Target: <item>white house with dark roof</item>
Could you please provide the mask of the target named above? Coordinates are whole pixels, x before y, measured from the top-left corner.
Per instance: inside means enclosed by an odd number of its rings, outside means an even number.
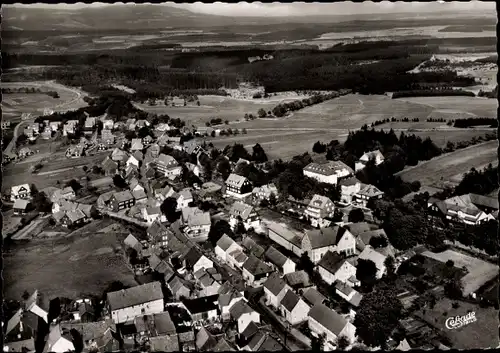
[[[241,334],[247,327],[251,322],[260,323],[260,314],[255,311],[247,304],[246,300],[242,298],[233,305],[229,310],[231,318],[237,322],[238,332]]]
[[[107,293],[107,306],[111,317],[115,324],[123,323],[131,320],[139,316],[157,314],[164,311],[164,299],[160,281],[145,284],[113,292]]]
[[[203,268],[206,269],[213,268],[213,262],[199,251],[196,247],[191,247],[188,252],[183,258],[184,267],[194,273],[198,271]]]
[[[320,182],[335,185],[337,184],[339,179],[347,177],[353,174],[355,172],[348,166],[340,161],[329,161],[328,163],[322,164],[315,163],[311,163],[303,168],[303,174],[308,177],[315,179]]]
[[[266,279],[273,271],[272,267],[266,263],[259,259],[255,255],[251,254],[250,255],[243,265],[242,268],[242,275],[245,280],[249,285],[253,286],[257,286],[263,283]]]
[[[130,151],[142,151],[144,148],[144,144],[143,144],[141,139],[139,138],[133,138],[131,144]]]
[[[113,211],[118,212],[118,211],[132,207],[135,203],[135,199],[131,192],[127,190],[123,191],[114,193],[110,199],[110,203],[112,206]]]
[[[322,304],[328,299],[320,293],[316,288],[317,287],[309,287],[307,288],[299,291],[304,299],[311,307],[316,305],[318,304]]]
[[[13,186],[11,188],[10,200],[13,202],[17,199],[30,199],[31,197],[31,189],[29,184],[23,184],[19,185]]]
[[[252,186],[249,180],[245,177],[233,173],[229,175],[229,176],[225,182],[225,192],[226,196],[229,196],[237,198],[244,198],[250,195],[252,191]]]
[[[226,282],[220,287],[218,291],[219,297],[218,302],[222,320],[226,321],[230,319],[230,310],[233,305],[243,298],[243,294],[240,292],[228,282]]]
[[[310,221],[312,226],[321,228],[329,226],[331,222],[327,218],[333,217],[335,208],[333,202],[327,197],[320,195],[316,194],[311,200],[304,213]]]
[[[222,278],[220,273],[218,273],[216,269],[212,267],[207,269],[203,268],[200,269],[192,275],[195,278],[196,282],[200,289],[198,292],[198,297],[217,295],[219,290],[221,286]]]
[[[255,187],[252,192],[252,197],[253,195],[254,202],[259,202],[266,199],[268,202],[272,194],[273,195],[277,198],[278,196],[278,191],[277,187],[273,184],[272,183],[270,184],[264,185],[260,187]]]
[[[347,284],[340,281],[336,281],[338,282],[335,282],[335,291],[339,296],[345,300],[350,304],[355,307],[358,307],[363,296],[363,295]]]
[[[208,239],[208,235],[210,231],[211,225],[211,220],[209,212],[205,212],[196,207],[186,207],[182,208],[181,223],[183,227],[183,232],[192,240],[196,242],[203,242]]]
[[[248,254],[252,254],[259,258],[262,258],[265,252],[264,248],[257,244],[251,237],[247,236],[246,235],[241,243],[242,247],[246,250]]]
[[[238,250],[243,251],[242,247],[226,234],[225,234],[217,241],[216,245],[215,250],[214,250],[217,257],[225,262],[228,262],[228,254],[234,250]]]
[[[281,273],[285,275],[291,273],[295,271],[296,264],[289,258],[282,254],[282,253],[272,246],[270,246],[265,253],[265,259],[275,266]]]
[[[366,208],[369,201],[374,200],[380,199],[384,196],[384,192],[379,189],[373,185],[369,184],[360,184],[360,188],[352,194],[352,201],[353,205],[362,207]]]
[[[176,198],[177,204],[177,211],[179,211],[189,206],[190,203],[194,200],[193,196],[191,192],[188,188],[185,188],[178,193]]]
[[[325,341],[331,345],[334,345],[338,337],[345,336],[350,342],[354,342],[356,335],[356,329],[354,325],[349,322],[339,314],[323,304],[317,304],[313,306],[309,312],[308,321],[308,325],[313,334],[317,336],[324,334],[327,336]]]
[[[280,302],[279,308],[282,315],[291,325],[296,325],[307,320],[310,307],[303,299],[291,290],[288,290]]]
[[[384,162],[385,159],[383,155],[380,151],[381,150],[374,150],[376,151],[367,152],[362,155],[358,161],[356,161],[355,166],[355,172],[357,172],[365,168],[366,164],[371,160],[373,160],[375,164],[375,165],[379,165]]]
[[[56,324],[49,327],[49,333],[44,347],[43,352],[60,353],[71,352],[75,351],[75,347],[73,343],[73,338],[69,330],[63,330],[60,324]]]
[[[16,215],[22,215],[26,213],[29,205],[30,203],[30,201],[25,199],[16,199],[14,202],[13,209],[13,213]]]
[[[265,298],[266,298],[266,304],[271,305],[278,310],[280,302],[285,295],[285,294],[290,288],[283,279],[282,280],[276,272],[270,275],[264,283],[263,285]]]
[[[260,218],[256,211],[254,207],[245,203],[241,201],[236,201],[231,207],[229,212],[230,218],[229,223],[233,230],[235,229],[240,219],[241,219],[246,230],[252,228],[256,228],[260,226]]]
[[[387,256],[368,245],[365,248],[358,256],[358,260],[368,260],[373,261],[377,268],[377,272],[376,276],[378,279],[382,277],[385,273],[386,272],[386,268],[384,263]]]
[[[172,156],[161,153],[156,159],[153,164],[156,170],[161,173],[165,176],[170,178],[174,178],[182,174],[182,168],[176,160]]]
[[[350,261],[340,254],[329,251],[321,258],[318,264],[317,270],[321,277],[327,284],[331,284],[338,280],[344,283],[348,281],[352,276],[356,277],[356,267],[352,263],[352,261]]]
[[[166,217],[161,211],[160,207],[153,207],[147,206],[143,208],[142,207],[141,212],[143,217],[148,225],[149,226],[153,224],[157,219],[161,222],[165,222],[166,221]]]
[[[434,199],[431,198],[428,202],[428,207],[431,212],[431,216],[438,216],[445,220],[472,225],[478,225],[484,222],[495,219],[494,213],[497,213],[498,209],[498,199],[484,196],[471,193],[463,195],[451,197],[443,201]]]

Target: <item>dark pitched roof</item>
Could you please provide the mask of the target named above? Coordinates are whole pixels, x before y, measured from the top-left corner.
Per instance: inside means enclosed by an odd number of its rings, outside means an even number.
[[[250,321],[250,322],[245,329],[241,334],[246,341],[247,341],[253,337],[258,331],[259,329],[255,322],[254,321]]]
[[[193,299],[186,299],[182,301],[188,311],[192,314],[202,313],[218,309],[218,300],[219,294],[214,295]]]
[[[254,311],[247,303],[246,300],[242,299],[232,305],[229,311],[230,311],[231,318],[232,317],[237,320],[243,315],[247,313],[250,313]]]
[[[163,294],[160,282],[153,282],[118,291],[107,293],[107,300],[110,306],[111,310],[116,310],[153,301],[160,299],[163,299]]]
[[[271,351],[283,351],[284,347],[273,337],[268,334],[267,334],[265,339],[258,349],[258,351],[270,352]]]
[[[315,320],[334,334],[338,336],[347,324],[348,322],[340,315],[334,311],[323,304],[315,304],[311,309],[309,313],[309,317]]]
[[[243,265],[244,270],[245,269],[251,274],[255,276],[263,274],[272,272],[273,271],[271,267],[256,257],[255,255],[251,254],[248,259],[247,259]]]
[[[272,246],[270,246],[265,253],[265,258],[269,260],[270,262],[279,267],[280,267],[281,269],[288,259],[288,258],[275,248]]]
[[[273,272],[264,283],[264,288],[268,289],[272,294],[276,296],[285,288],[286,288],[286,282],[282,279],[279,276],[276,272]]]
[[[280,303],[287,311],[292,312],[295,307],[299,301],[300,297],[292,291],[288,290],[283,298]]]
[[[341,267],[345,260],[345,258],[339,254],[335,252],[328,251],[321,259],[318,264],[320,266],[329,272],[333,274]]]
[[[338,244],[345,232],[344,228],[337,226],[332,227],[334,228],[327,228],[317,229],[306,231],[306,235],[309,239],[312,247],[314,249],[325,247]]]
[[[289,273],[285,275],[284,276],[284,280],[292,287],[299,287],[297,286],[307,287],[311,285],[311,282],[309,276],[304,270],[299,270],[301,271],[297,271]]]
[[[312,287],[310,287],[303,291],[303,296],[309,304],[314,305],[318,304],[322,304],[326,299],[327,298],[317,291],[318,290]]]
[[[187,254],[184,257],[184,259],[186,263],[186,267],[192,268],[202,257],[203,255],[197,248],[193,247],[191,247]]]
[[[233,244],[236,242],[226,234],[225,234],[218,240],[216,245],[220,248],[225,251]]]
[[[243,241],[242,244],[242,246],[252,253],[257,257],[261,257],[264,253],[264,249],[260,246],[251,238],[247,236]]]
[[[222,338],[218,341],[218,343],[213,347],[212,351],[215,352],[219,352],[236,351],[226,339]]]

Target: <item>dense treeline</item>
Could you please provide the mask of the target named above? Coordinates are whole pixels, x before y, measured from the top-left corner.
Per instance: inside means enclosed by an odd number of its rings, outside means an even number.
[[[466,128],[470,127],[488,125],[493,128],[498,127],[498,120],[495,118],[488,118],[482,117],[480,118],[471,118],[459,119],[455,119],[454,124],[453,126],[457,128]]]
[[[447,96],[464,96],[475,97],[474,93],[469,91],[452,89],[425,89],[421,90],[402,91],[394,92],[392,96],[393,99],[399,98],[412,97],[424,97]],[[471,79],[463,82],[468,82],[472,83],[473,79],[472,77]]]
[[[11,94],[18,93],[31,94],[36,93],[41,94],[45,94],[54,98],[59,98],[59,94],[55,91],[43,91],[40,89],[32,87],[20,87],[18,88],[2,88],[1,91],[2,94]]]
[[[282,117],[288,113],[302,109],[308,106],[315,105],[334,98],[347,94],[351,92],[350,90],[342,90],[339,92],[334,92],[322,94],[315,94],[311,97],[286,103],[279,104],[271,110],[272,114],[276,117]],[[259,116],[262,114],[258,114]]]
[[[461,195],[465,194],[472,193],[483,195],[489,194],[495,190],[499,187],[498,180],[498,167],[493,167],[491,163],[483,170],[479,171],[474,168],[472,168],[469,172],[465,174],[460,183],[456,186],[455,191],[455,195]]]
[[[498,85],[491,91],[486,91],[480,90],[480,92],[478,94],[479,97],[493,98],[494,99],[498,98]]]

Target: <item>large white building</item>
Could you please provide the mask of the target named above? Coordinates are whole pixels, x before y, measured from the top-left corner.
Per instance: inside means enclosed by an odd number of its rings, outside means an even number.
[[[338,183],[338,180],[349,176],[354,173],[352,169],[341,161],[331,161],[325,164],[311,163],[303,168],[303,174],[308,177],[312,178],[320,182],[335,185]]]

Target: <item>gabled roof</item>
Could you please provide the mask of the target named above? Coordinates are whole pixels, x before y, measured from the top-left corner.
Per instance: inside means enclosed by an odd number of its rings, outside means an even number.
[[[313,319],[319,323],[324,327],[337,336],[339,336],[341,332],[348,323],[343,317],[325,305],[323,304],[315,304],[311,309],[309,313],[309,317]]]
[[[191,268],[204,256],[197,248],[193,247],[191,247],[189,251],[184,257],[184,259],[186,263],[186,267],[190,267]]]
[[[131,192],[127,190],[124,191],[113,193],[113,196],[117,202],[122,202],[130,200],[134,198]]]
[[[252,206],[240,201],[236,201],[231,207],[230,212],[229,212],[231,216],[236,217],[240,216],[244,222],[249,216],[253,210],[253,206]]]
[[[262,274],[269,273],[273,272],[272,268],[268,265],[256,257],[255,255],[251,254],[248,259],[247,259],[243,265],[243,268],[247,270],[251,275],[257,276]]]
[[[319,293],[316,288],[310,287],[303,291],[303,296],[309,304],[315,306],[313,305],[322,304],[326,299],[327,298],[320,293]]]
[[[213,348],[211,351],[215,352],[219,352],[236,351],[226,339],[222,338],[221,338]]]
[[[315,249],[335,245],[339,242],[348,230],[342,227],[336,226],[330,228],[315,229],[306,231],[305,236],[309,238],[311,245],[312,249]]]
[[[217,241],[216,246],[220,248],[224,251],[227,251],[231,246],[232,245],[237,243],[229,236],[230,235],[225,234]]]
[[[377,269],[381,269],[381,268],[385,267],[384,262],[386,258],[386,256],[375,250],[370,246],[368,246],[359,254],[358,259],[369,260],[375,263]]]
[[[231,173],[228,178],[227,178],[225,183],[228,185],[232,185],[231,186],[240,188],[243,186],[244,182],[248,180],[248,179],[242,176],[232,173]]]
[[[327,197],[321,195],[315,194],[311,200],[308,206],[320,209],[324,209],[328,204],[333,204],[331,200]]]
[[[281,268],[282,268],[288,259],[288,258],[275,248],[272,246],[270,246],[265,253],[265,258],[275,265]]]
[[[174,157],[162,153],[157,157],[156,162],[157,164],[161,164],[165,166],[168,166],[169,164],[174,165],[178,165],[178,164]]]
[[[359,195],[363,195],[369,198],[370,198],[385,194],[383,192],[373,185],[369,184],[363,184],[359,191],[356,193]]]
[[[257,325],[254,321],[250,321],[250,322],[240,335],[246,340],[248,340],[254,336],[259,330],[258,326]]]
[[[160,282],[153,282],[137,286],[122,290],[113,292],[107,293],[107,300],[110,306],[111,310],[116,310],[142,304],[161,299],[163,299],[163,294]]]
[[[477,206],[481,207],[486,207],[498,210],[499,206],[499,202],[497,198],[490,197],[471,193],[468,195],[471,202],[472,203]]]
[[[251,238],[247,236],[242,242],[242,246],[249,251],[255,256],[260,258],[264,253],[264,249],[260,246]]]
[[[340,171],[346,170],[352,174],[353,172],[352,168],[340,161],[330,161],[324,164],[320,164],[313,162],[308,165],[304,168],[304,171],[312,172],[318,174],[326,175],[326,176],[335,174]]]
[[[267,279],[264,283],[263,286],[268,290],[274,295],[276,296],[284,290],[287,286],[286,282],[282,279],[279,276],[276,272],[273,272]]]
[[[356,223],[352,223],[344,226],[355,236],[357,236],[365,232],[374,230],[378,229],[378,226],[365,222],[360,222]]]
[[[168,230],[165,225],[158,221],[156,221],[152,223],[152,225],[147,228],[147,234],[153,237],[160,236],[168,233]]]
[[[182,196],[184,200],[188,200],[193,199],[193,196],[190,190],[186,188],[187,189],[182,189],[178,194],[177,198],[181,197]]]
[[[25,210],[29,204],[30,202],[28,200],[20,199],[16,199],[14,202],[13,209],[20,209]]]
[[[255,311],[247,304],[246,300],[242,299],[241,300],[235,303],[229,310],[231,317],[237,320],[243,315],[247,313],[251,313]]]
[[[201,327],[199,331],[197,332],[196,337],[196,346],[199,351],[205,351],[210,350],[217,344],[217,340],[215,338],[205,327]]]
[[[210,225],[211,223],[210,212],[204,212],[196,207],[187,207],[182,209],[182,217],[183,223],[190,227],[199,226]]]
[[[133,198],[137,200],[141,200],[147,198],[147,193],[146,195],[145,190],[141,189],[137,189],[132,192]]]
[[[311,281],[308,274],[303,270],[299,270],[294,272],[288,273],[282,278],[292,287],[302,286],[303,287],[308,287],[311,285]]]
[[[371,159],[375,159],[376,157],[380,157],[383,161],[384,157],[383,154],[379,151],[381,150],[374,150],[376,151],[367,152],[362,155],[359,160],[362,162],[367,162]]]
[[[340,180],[338,183],[341,186],[351,186],[362,183],[355,177],[353,176],[348,178]]]
[[[288,290],[283,298],[280,303],[287,311],[292,312],[295,307],[299,302],[301,298],[291,290]]]
[[[318,264],[318,266],[320,266],[329,272],[333,274],[335,274],[342,266],[346,260],[344,257],[339,254],[335,252],[328,251],[321,259]]]
[[[194,299],[186,299],[182,301],[188,311],[191,315],[201,313],[205,313],[213,310],[217,310],[218,306],[218,294],[215,295],[207,296]]]

